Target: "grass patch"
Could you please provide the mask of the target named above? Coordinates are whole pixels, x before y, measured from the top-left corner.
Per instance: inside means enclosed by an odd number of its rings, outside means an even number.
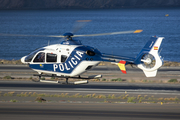
[[[11,98],[10,102],[19,102],[15,99],[12,100]]]
[[[83,96],[78,93],[75,93],[77,94],[71,96],[69,97],[76,98],[82,98]]]
[[[136,81],[134,80],[129,81],[132,83],[133,83]]]
[[[180,98],[176,97],[178,96],[172,97],[155,97],[152,95],[140,95],[140,94],[136,96],[132,96],[128,94],[122,94],[119,96],[118,96],[115,94],[83,94],[77,93],[68,95],[70,94],[68,93],[53,94],[45,93],[27,92],[21,92],[20,94],[16,94],[16,96],[21,97],[36,97],[36,100],[34,101],[41,102],[46,101],[42,98],[47,97],[51,97],[62,98],[80,98],[99,99],[104,99],[104,102],[108,102],[107,103],[111,102],[111,103],[115,101],[115,104],[118,101],[130,103],[148,103],[157,103],[161,102],[166,103],[180,103]],[[1,96],[7,97],[11,96],[15,96],[15,92],[10,92],[4,93],[0,92]],[[13,99],[10,101],[13,102]],[[15,99],[14,102],[17,102]]]
[[[100,80],[101,79],[97,78],[93,80],[99,82]]]
[[[42,77],[41,80],[45,80],[45,77]]]
[[[164,62],[163,66],[169,67],[174,66],[180,66],[180,63],[178,62],[165,61]]]
[[[26,93],[28,92],[23,93],[22,91],[20,94],[16,94],[17,97],[27,97],[31,96],[31,93],[33,92]]]
[[[88,94],[83,97],[84,98],[92,98],[92,95],[90,94]]]
[[[14,96],[12,95],[16,92],[8,92],[8,96]]]
[[[147,81],[148,80],[144,80],[142,81],[146,83]]]
[[[22,60],[13,60],[15,59],[11,60],[4,60],[0,59],[0,64],[22,64],[21,61]]]
[[[4,93],[3,97],[4,96],[13,96],[14,92],[7,92],[9,93]]]
[[[116,83],[116,81],[120,82],[124,81],[120,78],[116,78],[118,79],[111,79],[111,81],[115,81]]]
[[[101,98],[99,99],[103,98],[101,99],[106,99],[106,95],[97,95],[96,98]]]
[[[3,96],[8,96],[7,92],[6,94],[5,92]]]
[[[143,100],[145,100],[145,97],[140,97],[139,99],[139,103],[142,103]]]
[[[127,99],[129,95],[128,94],[124,96],[123,95],[122,99]]]
[[[167,82],[169,82],[173,83],[171,82],[175,83],[179,81],[176,79],[171,79]]]
[[[10,76],[4,76],[3,79],[12,79],[12,77]]]
[[[142,95],[138,95],[137,98],[137,100],[139,100],[141,96]]]
[[[134,100],[137,98],[135,97],[128,97],[128,98],[127,102],[130,103],[136,103]]]

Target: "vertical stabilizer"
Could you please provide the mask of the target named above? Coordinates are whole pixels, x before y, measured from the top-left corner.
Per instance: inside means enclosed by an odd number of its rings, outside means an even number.
[[[155,77],[157,73],[157,69],[161,67],[163,63],[163,59],[162,61],[161,57],[158,52],[163,39],[165,38],[161,37],[151,37],[151,38],[146,44],[137,57],[135,61],[135,64],[137,64],[137,67],[141,69],[142,69],[146,76],[147,77]]]

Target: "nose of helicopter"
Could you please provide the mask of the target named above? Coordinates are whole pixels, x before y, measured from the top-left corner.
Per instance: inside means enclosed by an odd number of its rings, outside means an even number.
[[[25,56],[21,58],[21,62],[25,64],[26,63],[25,60],[26,56]]]

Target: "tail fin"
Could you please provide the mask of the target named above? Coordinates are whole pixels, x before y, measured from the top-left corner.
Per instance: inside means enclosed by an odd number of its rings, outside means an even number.
[[[162,41],[165,38],[161,37],[151,37],[151,39],[149,40],[141,51],[136,58],[134,62],[137,66],[138,68],[142,69],[146,76],[147,77],[155,77],[157,73],[157,69],[161,67],[163,63],[163,59],[162,61],[161,57],[158,52]]]

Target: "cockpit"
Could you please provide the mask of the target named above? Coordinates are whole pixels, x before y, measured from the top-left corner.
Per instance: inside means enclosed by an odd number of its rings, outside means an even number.
[[[36,55],[36,53],[40,52],[38,51],[42,51],[45,50],[41,48],[41,49],[36,50],[31,53],[30,54],[26,56],[25,61],[26,62],[31,62],[32,58],[33,60],[34,55]]]
[[[56,51],[52,52],[51,50],[45,50],[44,48],[40,48],[42,49],[39,49],[35,51],[34,51],[28,55],[22,58],[21,61],[23,63],[52,63],[61,62],[61,63],[65,62],[68,57],[68,55],[66,54],[60,54],[59,52],[59,55]]]

